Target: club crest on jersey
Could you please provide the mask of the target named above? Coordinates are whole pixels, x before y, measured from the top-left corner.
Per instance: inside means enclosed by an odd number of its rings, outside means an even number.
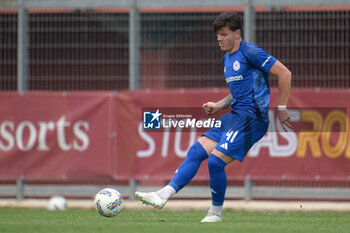
[[[233,64],[233,68],[236,72],[237,71],[240,69],[240,65],[239,61],[236,60]]]

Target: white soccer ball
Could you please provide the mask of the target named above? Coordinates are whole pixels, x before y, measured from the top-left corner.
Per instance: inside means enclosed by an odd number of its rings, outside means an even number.
[[[122,195],[116,190],[111,188],[104,188],[97,193],[95,197],[95,206],[97,211],[103,216],[107,217],[111,217],[115,216],[120,213],[122,209],[124,204]]]
[[[50,198],[48,204],[47,209],[50,210],[66,210],[67,208],[67,203],[65,198],[61,196],[54,196]]]

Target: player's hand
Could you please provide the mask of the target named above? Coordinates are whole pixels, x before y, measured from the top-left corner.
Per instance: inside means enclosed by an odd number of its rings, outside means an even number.
[[[278,110],[278,114],[279,120],[283,129],[287,132],[288,130],[287,126],[288,127],[292,129],[293,128],[291,124],[290,123],[290,115],[288,111],[289,110]]]
[[[208,103],[204,103],[202,106],[203,109],[207,115],[212,115],[218,113],[221,109],[220,110],[217,106],[217,103],[213,102],[206,102]]]

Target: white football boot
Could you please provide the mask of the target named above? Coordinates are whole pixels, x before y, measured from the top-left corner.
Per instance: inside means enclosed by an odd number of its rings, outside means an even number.
[[[215,215],[210,215],[212,216],[207,216],[202,219],[201,222],[207,222],[205,223],[212,222],[221,222],[221,216]]]
[[[143,203],[147,205],[150,205],[156,208],[161,209],[163,208],[167,201],[167,199],[163,199],[155,192],[135,192],[136,199],[140,200]]]

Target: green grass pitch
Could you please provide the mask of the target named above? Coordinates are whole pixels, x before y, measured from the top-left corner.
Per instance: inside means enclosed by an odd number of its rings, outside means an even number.
[[[110,232],[133,233],[165,233],[178,232],[191,233],[220,232],[247,233],[251,232],[286,233],[290,232],[325,233],[336,232],[334,233],[350,232],[350,213],[345,214],[313,213],[264,213],[230,212],[227,211],[223,213],[223,222],[219,223],[200,223],[199,221],[205,216],[206,212],[177,212],[155,211],[124,211],[118,216],[111,218],[106,218],[101,216],[94,210],[77,210],[55,211],[20,209],[0,209],[0,232],[3,233],[66,233],[106,233]]]

